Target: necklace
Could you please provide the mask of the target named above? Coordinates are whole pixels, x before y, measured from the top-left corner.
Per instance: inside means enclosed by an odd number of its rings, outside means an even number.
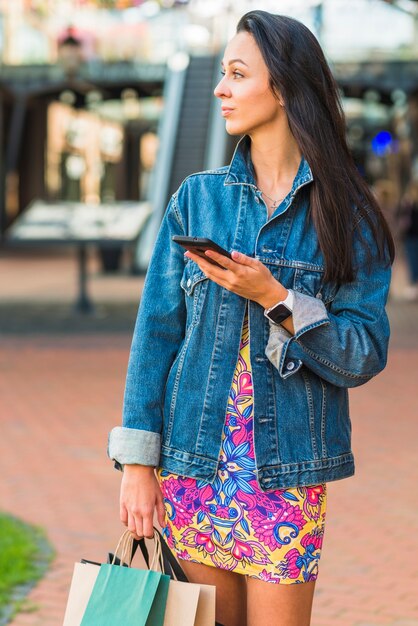
[[[270,207],[270,209],[275,210],[279,205],[279,204],[286,196],[276,199],[277,200],[274,199],[264,192],[259,188],[258,189],[261,193],[263,195],[271,201],[272,203]]]

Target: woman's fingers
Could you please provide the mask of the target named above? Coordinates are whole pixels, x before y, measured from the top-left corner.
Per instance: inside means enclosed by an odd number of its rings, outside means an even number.
[[[165,518],[165,509],[163,499],[161,491],[160,493],[157,497],[157,502],[156,506],[157,512],[157,516],[158,522],[162,529],[166,525]]]
[[[128,519],[128,529],[139,538],[143,537],[143,529],[142,518],[137,515],[135,515],[131,512],[129,512]]]
[[[225,256],[212,250],[208,250],[204,252],[207,256],[213,259],[218,263],[222,265],[223,267],[232,271],[236,271],[239,269],[239,265],[243,265],[257,269],[259,268],[261,264],[259,260],[255,259],[237,251],[232,251],[231,255],[232,259]]]
[[[140,512],[127,511],[127,522],[125,524],[131,532],[138,536],[135,538],[140,538],[142,537],[153,538],[154,534],[154,507],[150,506]],[[164,505],[161,499],[156,504],[158,522],[162,528],[165,524],[164,516],[165,514]]]
[[[135,537],[137,540],[143,537],[152,538],[153,536],[153,514],[149,513],[142,515],[138,513],[131,513],[127,513],[127,522],[125,523],[130,531]]]
[[[144,536],[148,538],[152,538],[154,536],[153,525],[153,510],[149,509],[143,516],[142,521],[143,532]]]
[[[222,280],[224,277],[226,267],[223,269],[214,265],[214,264],[200,256],[188,251],[185,256],[195,262],[204,273],[204,274],[212,279],[218,280]],[[220,255],[224,260],[224,256]]]
[[[224,255],[221,254],[213,250],[206,250],[204,254],[210,258],[211,258],[225,268],[233,271],[235,265],[234,261]]]
[[[255,259],[237,251],[232,251],[231,255],[234,262],[235,262],[242,265],[246,265],[254,268],[258,268],[261,264],[259,260]]]
[[[263,271],[264,265],[258,260],[236,251],[232,251],[232,259],[212,250],[206,250],[205,255],[215,261],[225,269],[219,268],[203,258],[189,251],[184,255],[197,263],[204,273],[217,280],[217,279],[221,281],[225,280],[225,270],[229,270],[235,275],[238,273],[242,273],[242,267],[245,266],[257,271]]]
[[[124,503],[122,501],[120,504],[120,519],[123,524],[127,526],[128,524],[128,511]]]

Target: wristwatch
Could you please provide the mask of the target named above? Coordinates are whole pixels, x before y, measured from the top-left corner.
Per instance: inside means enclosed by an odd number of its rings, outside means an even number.
[[[288,294],[285,300],[279,302],[269,308],[264,310],[264,315],[271,321],[275,324],[279,325],[293,314],[293,307],[294,295],[292,290],[288,290]]]

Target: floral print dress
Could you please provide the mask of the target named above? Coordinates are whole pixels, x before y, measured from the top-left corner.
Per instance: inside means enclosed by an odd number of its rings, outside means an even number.
[[[221,454],[216,478],[213,483],[174,474],[158,468],[157,474],[164,497],[166,522],[163,533],[169,546],[178,558],[231,571],[273,583],[292,584],[316,580],[324,532],[326,509],[326,484],[299,487],[262,492],[257,482],[253,440],[253,392],[249,348],[249,336],[248,317],[246,313],[242,331],[239,356],[231,388],[222,438]]]

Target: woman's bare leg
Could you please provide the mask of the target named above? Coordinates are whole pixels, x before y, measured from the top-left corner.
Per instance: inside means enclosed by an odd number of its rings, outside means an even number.
[[[310,626],[315,581],[298,584],[276,584],[256,579],[247,578],[247,626]]]
[[[224,626],[246,626],[246,577],[236,573],[205,565],[191,562],[184,560],[179,561],[190,582],[204,584],[216,585],[216,621],[220,623]],[[265,622],[263,626],[267,626]]]

